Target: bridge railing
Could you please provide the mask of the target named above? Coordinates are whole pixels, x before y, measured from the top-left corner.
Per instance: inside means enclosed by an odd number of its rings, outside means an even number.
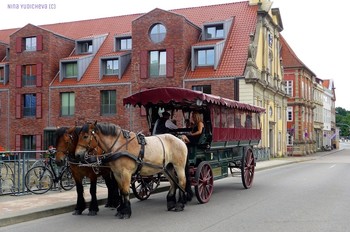
[[[29,168],[37,161],[43,158],[47,151],[1,151],[0,154],[0,196],[7,194],[17,195],[26,194],[27,192],[25,185],[25,175]]]

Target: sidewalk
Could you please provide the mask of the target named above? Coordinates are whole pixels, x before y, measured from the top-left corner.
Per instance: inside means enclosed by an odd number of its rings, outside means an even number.
[[[70,191],[51,191],[45,194],[41,195],[28,194],[19,196],[12,196],[8,195],[4,196],[0,196],[0,227],[2,227],[18,223],[69,212],[73,212],[76,202],[76,193],[75,188]],[[296,157],[276,158],[266,161],[257,162],[256,167],[256,171],[259,171],[275,167],[311,160],[340,151],[342,149],[325,152],[319,152],[309,156]],[[99,201],[99,205],[104,205],[107,197],[107,188],[98,186],[97,193],[97,197]],[[90,201],[89,187],[85,185],[85,194],[84,194],[86,202],[89,203]],[[159,191],[163,191],[167,188],[167,184],[164,183],[156,189]]]

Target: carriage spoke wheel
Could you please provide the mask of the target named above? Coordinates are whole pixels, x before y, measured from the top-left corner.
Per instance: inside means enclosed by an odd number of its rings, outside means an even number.
[[[212,169],[209,163],[205,162],[201,162],[198,166],[195,175],[195,179],[196,183],[195,188],[195,192],[197,199],[200,203],[206,203],[209,201],[213,191],[213,185],[214,179]]]
[[[252,149],[248,148],[245,154],[245,155],[242,156],[241,171],[241,175],[242,181],[244,188],[249,189],[252,185],[254,177],[255,167],[255,161]]]
[[[160,174],[156,174],[156,175],[145,177],[140,176],[136,176],[134,180],[132,181],[131,186],[134,196],[140,200],[144,200],[148,199],[152,192],[159,186],[160,182]]]

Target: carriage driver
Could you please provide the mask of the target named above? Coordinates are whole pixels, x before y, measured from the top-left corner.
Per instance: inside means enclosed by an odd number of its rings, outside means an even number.
[[[178,128],[170,118],[170,113],[166,111],[162,113],[162,117],[157,120],[154,127],[152,135],[160,134],[168,133],[172,130],[178,129]]]

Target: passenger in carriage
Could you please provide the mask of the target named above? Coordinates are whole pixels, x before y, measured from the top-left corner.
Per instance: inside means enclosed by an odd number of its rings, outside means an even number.
[[[162,117],[157,120],[154,126],[154,128],[152,134],[153,135],[168,133],[172,130],[178,129],[177,125],[170,119],[170,113],[166,111],[162,113]]]
[[[193,125],[192,130],[189,134],[185,135],[182,136],[182,140],[186,143],[189,144],[197,144],[204,130],[203,115],[198,112],[194,112],[192,113],[192,117]]]

